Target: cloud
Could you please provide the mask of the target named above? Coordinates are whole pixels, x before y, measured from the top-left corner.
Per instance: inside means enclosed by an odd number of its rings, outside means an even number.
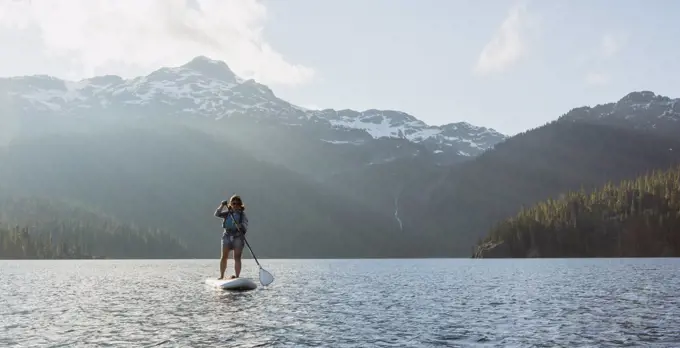
[[[623,35],[615,35],[608,33],[603,35],[600,45],[599,49],[600,57],[603,59],[608,59],[613,57],[622,49],[626,42],[627,38]]]
[[[533,18],[526,10],[526,3],[522,2],[518,2],[513,6],[495,34],[489,42],[485,45],[480,54],[474,68],[474,72],[481,75],[485,75],[503,71],[517,62],[526,55],[528,48],[527,40],[525,36],[527,29],[531,29],[535,23]]]
[[[71,73],[83,77],[103,73],[120,75],[127,77],[157,69],[161,66],[174,66],[183,64],[199,54],[224,61],[239,75],[245,78],[253,78],[265,84],[299,85],[310,82],[316,74],[312,68],[289,62],[265,40],[262,33],[267,17],[266,7],[257,0],[73,0],[64,1],[44,0],[0,0],[0,28],[11,30],[13,35],[27,35],[32,31],[39,30],[43,54],[55,58],[62,58],[76,63],[77,69]]]
[[[601,38],[598,46],[592,55],[591,59],[585,59],[584,62],[594,66],[603,66],[603,67],[587,73],[585,77],[585,83],[589,85],[607,85],[611,80],[611,76],[603,71],[612,60],[615,59],[627,43],[627,37],[622,34],[605,33]],[[586,62],[590,60],[590,63]]]

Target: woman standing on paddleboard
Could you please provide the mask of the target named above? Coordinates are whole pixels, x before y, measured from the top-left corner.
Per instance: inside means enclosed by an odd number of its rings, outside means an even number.
[[[222,250],[220,264],[220,277],[217,279],[224,279],[224,276],[230,251],[234,251],[235,274],[229,278],[238,278],[241,270],[241,259],[242,253],[245,243],[244,237],[248,227],[248,220],[244,211],[245,207],[242,202],[240,196],[234,195],[227,201],[222,202],[215,212],[215,216],[223,219]],[[223,209],[226,207],[226,211]]]

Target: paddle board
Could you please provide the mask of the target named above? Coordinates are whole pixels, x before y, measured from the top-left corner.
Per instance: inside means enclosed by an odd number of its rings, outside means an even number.
[[[257,288],[257,284],[252,280],[248,278],[244,278],[224,279],[220,280],[216,278],[209,278],[205,280],[206,284],[226,290],[237,290],[242,291],[253,290]]]

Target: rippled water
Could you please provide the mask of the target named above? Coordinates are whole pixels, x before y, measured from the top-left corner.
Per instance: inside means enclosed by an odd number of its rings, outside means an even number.
[[[615,259],[611,260],[261,260],[262,265],[276,276],[271,287],[240,293],[215,290],[204,285],[204,278],[217,275],[218,260],[130,261],[0,261],[0,347],[89,347],[93,346],[166,347],[300,347],[313,346],[336,347],[478,347],[603,347],[607,346],[680,347],[680,259]],[[243,275],[257,278],[257,268],[251,260],[245,260]]]

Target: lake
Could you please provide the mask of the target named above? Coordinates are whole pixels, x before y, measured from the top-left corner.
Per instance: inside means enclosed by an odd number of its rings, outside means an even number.
[[[680,347],[680,259],[532,259],[516,260],[420,259],[416,260],[259,260],[263,267],[275,276],[275,282],[269,287],[241,293],[221,291],[207,287],[203,282],[206,277],[218,277],[219,260],[86,260],[0,261],[0,346],[5,347],[312,347],[613,347]],[[253,260],[244,260],[242,276],[258,278],[258,269]]]

